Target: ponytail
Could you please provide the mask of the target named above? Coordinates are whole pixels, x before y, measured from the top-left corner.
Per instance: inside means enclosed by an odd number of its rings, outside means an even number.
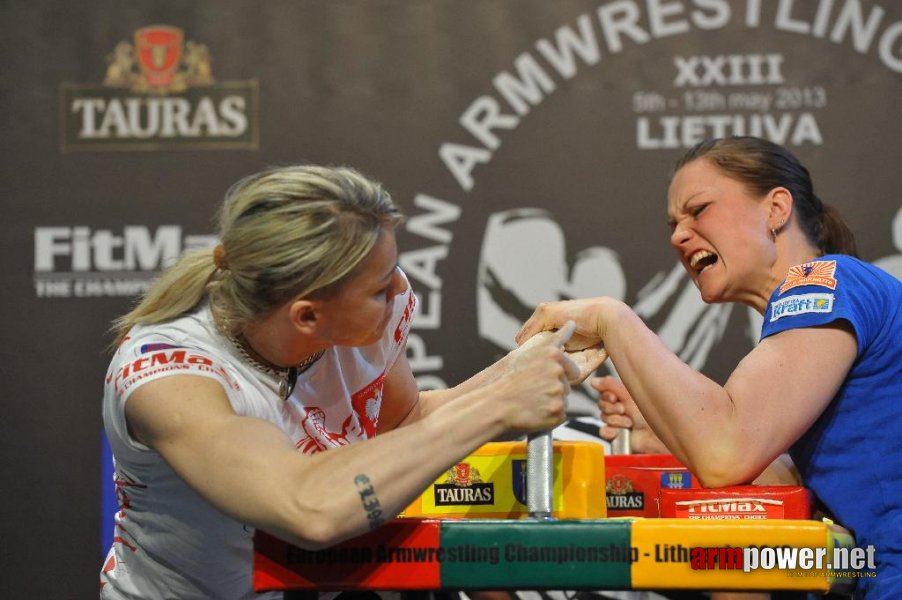
[[[134,325],[158,323],[175,318],[193,309],[204,296],[207,285],[217,269],[212,256],[212,249],[203,249],[187,253],[167,269],[156,279],[137,306],[129,312],[114,320],[112,328],[115,338],[112,347],[118,347]]]
[[[858,257],[857,247],[854,235],[848,225],[838,212],[833,206],[823,203],[823,208],[818,246],[825,254],[843,254]]]

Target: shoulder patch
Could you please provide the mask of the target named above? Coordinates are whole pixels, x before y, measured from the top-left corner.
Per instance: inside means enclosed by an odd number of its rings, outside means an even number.
[[[830,289],[836,289],[837,281],[834,276],[836,268],[836,260],[829,261],[814,261],[791,267],[784,282],[779,289],[780,294],[799,286],[812,285],[826,287]]]
[[[829,313],[833,311],[834,301],[834,295],[827,293],[812,293],[789,296],[776,301],[771,305],[769,322],[773,322],[784,317],[795,316],[808,313]]]
[[[178,346],[166,343],[150,343],[141,345],[138,352],[140,354],[145,354],[149,352],[155,352],[165,350],[182,348]]]

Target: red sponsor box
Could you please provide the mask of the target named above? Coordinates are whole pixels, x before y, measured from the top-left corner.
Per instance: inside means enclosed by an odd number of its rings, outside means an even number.
[[[661,489],[658,496],[659,516],[663,518],[683,518],[699,520],[750,520],[773,519],[811,519],[813,497],[806,488],[798,486],[758,486],[748,485],[706,489]]]
[[[647,517],[658,517],[658,509],[656,501],[660,490],[673,488],[688,489],[700,487],[698,480],[671,454],[643,454],[641,455],[605,455],[606,500],[608,517],[624,517],[628,516]]]

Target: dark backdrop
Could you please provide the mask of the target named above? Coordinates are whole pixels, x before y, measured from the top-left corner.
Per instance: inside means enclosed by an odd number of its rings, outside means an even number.
[[[0,422],[3,463],[3,597],[84,598],[95,594],[103,546],[112,528],[100,515],[110,500],[107,457],[101,450],[100,400],[110,319],[126,310],[161,267],[185,248],[212,243],[212,216],[230,182],[269,165],[302,162],[352,165],[383,181],[410,218],[400,235],[401,261],[422,301],[410,343],[411,360],[422,387],[452,385],[510,347],[517,323],[541,299],[600,294],[617,295],[633,305],[683,358],[720,380],[755,342],[759,320],[742,308],[704,307],[681,274],[668,244],[664,200],[669,168],[685,147],[705,136],[752,132],[788,145],[809,166],[821,196],[844,212],[859,239],[861,254],[901,276],[902,239],[899,99],[902,85],[902,7],[888,0],[781,1],[749,2],[662,0],[315,1],[77,2],[0,2],[3,217],[2,221],[3,318],[2,369],[6,414]],[[591,399],[580,389],[573,394],[573,412],[591,412]]]

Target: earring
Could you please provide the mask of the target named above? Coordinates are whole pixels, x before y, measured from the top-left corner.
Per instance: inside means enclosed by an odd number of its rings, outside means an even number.
[[[772,227],[770,231],[773,241],[776,241],[777,235],[777,231],[782,229],[785,223],[785,220],[779,223],[776,228]]]

